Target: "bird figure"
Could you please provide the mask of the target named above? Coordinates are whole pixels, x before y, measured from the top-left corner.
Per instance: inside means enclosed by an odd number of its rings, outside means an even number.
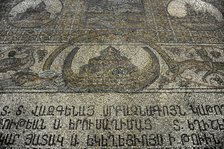
[[[34,49],[30,48],[24,47],[24,49],[18,48],[17,46],[17,50],[12,50],[8,53],[7,57],[0,60],[0,73],[5,73],[9,71],[14,71],[27,70],[32,66],[33,66],[35,62],[34,56]],[[17,56],[21,56],[22,57],[17,57]],[[22,50],[26,49],[25,50],[25,51]],[[26,56],[23,56],[24,55]]]

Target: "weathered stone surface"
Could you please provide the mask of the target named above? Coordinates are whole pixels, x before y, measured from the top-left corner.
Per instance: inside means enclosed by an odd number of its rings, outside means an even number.
[[[105,148],[149,148],[153,149],[158,148],[202,148],[210,147],[223,148],[223,132],[224,128],[223,117],[224,113],[223,108],[224,102],[222,93],[212,93],[208,94],[194,93],[166,93],[124,94],[110,94],[106,93],[96,94],[80,94],[44,93],[34,94],[24,93],[22,94],[15,93],[1,95],[1,99],[8,99],[0,101],[1,122],[0,126],[1,132],[1,143],[3,147],[24,148]]]
[[[224,99],[224,1],[220,0],[6,0],[1,0],[0,6],[0,148],[67,148],[149,148],[153,149],[174,148],[217,148],[222,149],[224,145],[223,133],[224,129],[223,111]],[[79,143],[75,142],[77,137]]]

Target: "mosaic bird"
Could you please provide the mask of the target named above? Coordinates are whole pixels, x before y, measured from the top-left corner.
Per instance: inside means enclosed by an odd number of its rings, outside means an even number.
[[[0,60],[0,73],[4,73],[10,71],[16,71],[28,69],[32,66],[34,65],[35,61],[33,54],[34,54],[34,50],[31,48],[24,49],[26,50],[24,52],[23,49],[21,53],[20,49],[21,51],[20,47],[19,49],[10,51],[8,54],[8,57]]]

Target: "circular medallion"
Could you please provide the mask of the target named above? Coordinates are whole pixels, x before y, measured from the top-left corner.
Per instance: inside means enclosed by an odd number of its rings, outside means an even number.
[[[183,26],[190,29],[195,30],[203,31],[216,30],[223,27],[224,25],[224,21],[223,10],[224,9],[219,7],[220,4],[216,1],[212,2],[208,2],[200,0],[173,0],[168,4],[167,8],[167,12],[177,21]]]
[[[146,43],[142,43],[141,39],[134,36],[130,38],[124,34],[119,34],[111,32],[90,32],[85,34],[75,37],[67,43],[60,46],[52,52],[46,60],[42,70],[45,71],[50,70],[57,71],[57,65],[62,65],[62,76],[67,87],[76,92],[132,92],[141,91],[156,81],[160,74],[160,66],[158,58],[154,51],[162,53],[160,47],[153,43],[153,38]],[[130,32],[129,35],[135,34],[134,32]],[[99,41],[102,42],[100,45]]]
[[[144,47],[122,46],[123,47],[109,45],[111,46],[99,46],[98,48],[100,50],[97,56],[91,58],[84,64],[78,67],[78,70],[76,70],[78,62],[82,62],[88,55],[79,54],[79,52],[88,54],[88,52],[82,52],[82,49],[89,50],[93,51],[95,47],[88,49],[75,47],[67,56],[64,61],[64,64],[62,70],[64,78],[69,87],[79,92],[106,92],[110,91],[117,92],[130,92],[139,91],[151,84],[159,77],[160,71],[159,61],[156,55],[152,51],[152,49],[148,47]]]
[[[61,12],[63,6],[61,1],[59,0],[22,0],[24,1],[20,2],[13,7],[8,14],[8,23],[16,27],[26,28],[41,27],[41,26],[51,22],[52,21],[56,19]]]

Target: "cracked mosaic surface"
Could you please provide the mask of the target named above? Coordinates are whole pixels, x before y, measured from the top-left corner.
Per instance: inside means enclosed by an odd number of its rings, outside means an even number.
[[[0,0],[0,149],[85,149],[89,148],[94,149],[102,148],[123,149],[223,149],[224,143],[224,39],[224,0]]]

